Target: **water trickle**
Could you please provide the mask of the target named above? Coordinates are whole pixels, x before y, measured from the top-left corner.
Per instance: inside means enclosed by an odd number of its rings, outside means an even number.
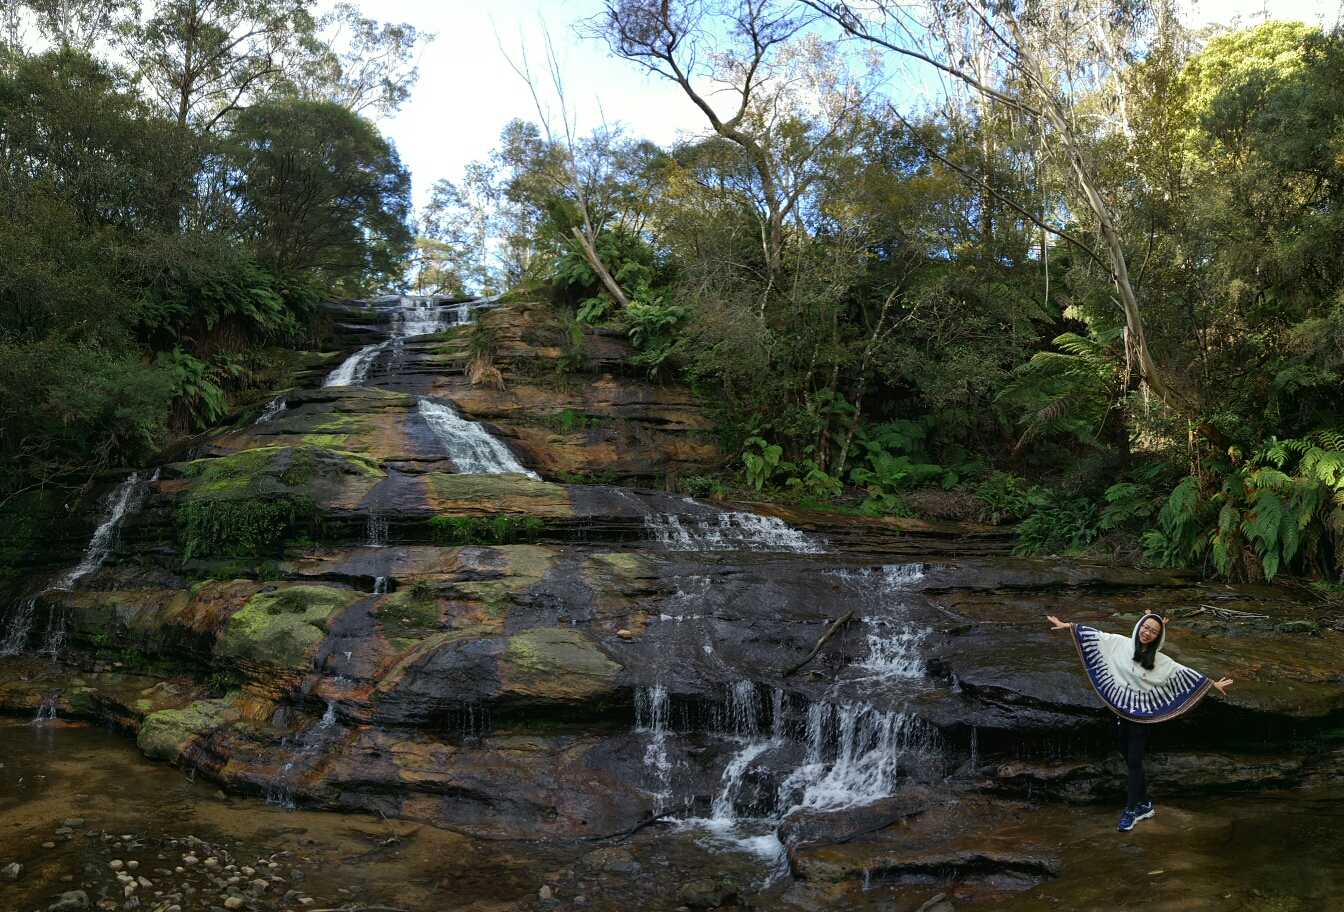
[[[326,709],[317,726],[318,730],[329,730],[337,725],[337,721],[336,706],[334,700],[327,700]]]
[[[271,421],[287,410],[287,397],[282,395],[272,400],[266,405],[254,424],[259,424]]]
[[[388,593],[389,589],[389,577],[380,576],[375,578],[373,590],[373,595],[384,595]],[[351,654],[346,652],[346,656],[348,660]]]
[[[16,655],[23,651],[31,634],[36,615],[36,598],[28,598],[17,603],[5,626],[5,636],[0,642],[0,656]]]
[[[48,721],[55,720],[57,716],[55,700],[51,697],[44,697],[36,712],[32,723],[39,726]]]
[[[636,732],[648,732],[651,736],[645,752],[645,764],[653,770],[658,789],[655,793],[656,802],[655,813],[661,813],[665,808],[665,802],[672,797],[671,778],[672,769],[667,748],[667,730],[669,711],[667,687],[661,685],[635,688]]]
[[[78,580],[99,567],[114,547],[114,537],[118,527],[126,515],[138,508],[145,492],[141,487],[138,473],[132,473],[109,497],[107,514],[96,530],[78,566],[56,584],[55,588],[67,590],[73,589]]]
[[[668,550],[685,551],[722,551],[735,550],[767,552],[822,553],[820,545],[802,532],[792,529],[779,518],[740,512],[728,512],[708,517],[685,517],[674,514],[650,514],[645,517],[644,524],[649,539],[664,544]]]
[[[370,513],[367,518],[366,525],[366,533],[367,545],[373,547],[385,547],[388,543],[389,524],[387,517],[374,513]]]
[[[780,788],[781,804],[821,810],[833,810],[866,805],[894,794],[899,763],[906,749],[917,745],[912,717],[903,712],[881,711],[860,702],[839,707],[825,702],[809,706],[807,732],[809,745],[807,762],[792,773]]]
[[[53,609],[49,615],[47,625],[43,635],[40,650],[51,662],[57,661],[61,650],[64,646],[68,633],[70,622],[69,612],[61,609]]]
[[[461,474],[486,474],[519,473],[540,481],[539,476],[523,467],[503,443],[491,436],[482,425],[462,418],[448,405],[422,397],[419,401],[419,411],[435,436],[443,445],[457,472]]]
[[[367,345],[350,356],[323,381],[322,387],[351,386],[362,386],[367,379],[370,368],[380,354],[390,347],[392,339],[381,342]]]

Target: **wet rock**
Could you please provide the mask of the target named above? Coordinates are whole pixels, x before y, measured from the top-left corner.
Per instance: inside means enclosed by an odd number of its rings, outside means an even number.
[[[238,660],[257,668],[296,669],[309,665],[311,649],[325,634],[329,617],[353,601],[357,594],[349,590],[322,586],[303,585],[288,587],[255,595],[230,618],[218,650],[220,655]]]
[[[922,904],[916,912],[955,912],[955,908],[943,893],[939,893]]]
[[[64,892],[57,902],[47,907],[49,912],[79,912],[89,907],[90,903],[88,895],[82,890]]]
[[[83,828],[86,824],[82,818],[69,818],[61,822],[61,826],[73,829]],[[86,796],[80,796],[76,795],[77,800]]]
[[[16,862],[7,865],[0,869],[0,875],[6,879],[12,881],[16,881],[21,877],[23,870],[23,866]]]
[[[717,908],[735,903],[739,894],[739,888],[733,881],[725,879],[704,879],[690,882],[682,885],[678,894],[681,901],[693,909]]]
[[[239,719],[240,715],[229,703],[217,700],[206,700],[193,703],[185,710],[166,710],[150,714],[145,720],[136,742],[148,757],[175,762],[186,747],[196,739]]]
[[[619,847],[609,847],[594,851],[583,857],[583,861],[594,869],[612,873],[627,874],[637,869],[638,865],[636,864],[630,851]]]

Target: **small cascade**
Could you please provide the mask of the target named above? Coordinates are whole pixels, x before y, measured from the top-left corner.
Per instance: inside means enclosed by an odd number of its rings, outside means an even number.
[[[0,642],[0,656],[10,656],[20,654],[24,649],[29,639],[36,616],[36,598],[28,598],[17,603],[14,610],[6,622],[4,638]]]
[[[366,544],[371,547],[386,547],[388,543],[389,523],[387,517],[374,513],[370,513],[367,518],[366,525]]]
[[[839,706],[827,703],[817,703],[809,706],[807,724],[808,760],[788,778],[780,789],[781,804],[820,810],[835,810],[866,805],[893,794],[897,782],[898,764],[906,750],[921,747],[911,715],[901,712],[884,712],[862,703]]]
[[[458,474],[486,474],[519,473],[540,481],[539,475],[522,466],[504,444],[490,435],[482,425],[462,418],[448,405],[422,397],[419,401],[419,412],[435,436],[443,445]]]
[[[766,552],[821,553],[823,549],[807,535],[791,528],[779,518],[740,512],[729,512],[707,517],[685,517],[674,514],[650,514],[645,517],[644,524],[648,539],[662,543],[669,551],[749,551]]]
[[[257,425],[271,421],[287,410],[287,397],[282,395],[270,401],[263,409],[260,415],[253,424]]]
[[[362,386],[367,380],[370,368],[379,355],[391,346],[393,340],[389,339],[382,342],[367,345],[350,356],[339,366],[329,374],[322,384],[322,388],[342,386]]]
[[[337,718],[335,701],[328,699],[324,713],[314,731],[329,731],[337,725]]]
[[[37,710],[33,719],[33,725],[42,726],[45,722],[57,719],[57,712],[55,699],[50,696],[46,696],[42,701]]]
[[[635,694],[636,732],[648,732],[651,736],[645,754],[645,764],[652,769],[659,787],[655,795],[657,802],[654,813],[661,813],[665,808],[665,804],[672,797],[671,778],[672,768],[667,749],[667,731],[669,708],[667,687],[660,685],[637,688]]]
[[[58,661],[60,651],[64,648],[70,625],[69,611],[53,609],[49,615],[39,652],[47,657],[50,662]]]
[[[444,331],[450,325],[467,322],[471,319],[471,303],[445,304],[446,299],[436,296],[393,295],[376,299],[370,303],[383,306],[394,305],[388,317],[388,339],[367,345],[351,355],[323,381],[322,387],[362,386],[367,382],[371,368],[379,358],[391,349],[398,358],[402,340]]]
[[[118,527],[126,515],[138,508],[145,492],[141,487],[138,473],[132,473],[113,493],[109,498],[107,515],[96,530],[79,565],[54,586],[59,589],[72,590],[79,579],[101,566],[114,546],[114,537]]]
[[[389,578],[384,576],[380,576],[375,578],[373,590],[373,595],[384,595],[388,593],[389,589]],[[346,653],[347,659],[349,659],[350,654]]]

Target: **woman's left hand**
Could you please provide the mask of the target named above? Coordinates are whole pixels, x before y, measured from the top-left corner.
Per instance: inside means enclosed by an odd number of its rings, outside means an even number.
[[[1220,694],[1225,695],[1225,688],[1233,683],[1233,679],[1225,677],[1219,680],[1211,682],[1213,687],[1219,690]]]

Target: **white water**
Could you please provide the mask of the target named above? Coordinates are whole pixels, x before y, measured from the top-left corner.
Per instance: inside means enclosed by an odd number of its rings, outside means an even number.
[[[781,803],[793,802],[793,807],[823,810],[836,810],[867,805],[893,794],[897,781],[898,765],[907,748],[913,745],[911,717],[901,712],[884,712],[863,704],[836,705],[818,702],[809,707],[807,732],[809,744],[807,762],[792,773],[780,788]]]
[[[635,697],[636,721],[636,731],[651,733],[651,737],[645,751],[645,765],[653,770],[658,787],[654,794],[656,801],[654,813],[661,813],[672,796],[671,774],[672,768],[667,749],[667,727],[669,710],[667,689],[662,684],[647,688],[637,687]]]
[[[36,615],[36,598],[30,598],[19,602],[14,612],[7,622],[4,638],[0,642],[0,656],[16,655],[23,651],[29,637]]]
[[[387,340],[367,345],[351,355],[324,380],[322,387],[349,386],[361,386],[367,381],[370,370],[379,357],[405,339],[444,331],[450,325],[467,322],[471,318],[472,303],[446,305],[441,298],[430,296],[416,296],[403,295],[378,298],[373,303],[381,305],[396,304],[396,309],[390,314]]]
[[[872,678],[893,682],[897,679],[915,679],[923,676],[924,664],[919,649],[927,630],[909,621],[903,596],[915,583],[923,579],[925,571],[923,564],[886,565],[880,569],[846,570],[835,572],[835,576],[858,584],[876,604],[863,610],[863,619],[867,625],[867,655],[853,666]]]
[[[280,396],[268,402],[254,424],[259,424],[271,421],[287,410],[287,398],[284,396]]]
[[[33,724],[40,726],[47,721],[55,720],[57,716],[55,701],[49,697],[43,699],[36,712],[33,720]]]
[[[380,576],[375,578],[373,593],[375,595],[382,595],[387,594],[389,581],[387,577]],[[347,661],[350,657],[350,653],[346,653]]]
[[[373,547],[385,547],[388,543],[388,537],[389,525],[386,517],[372,512],[367,518],[366,525],[366,533],[367,545]]]
[[[449,405],[423,398],[419,402],[419,411],[436,438],[442,443],[456,471],[461,474],[485,474],[522,473],[535,480],[540,480],[539,476],[523,467],[503,443],[491,436],[482,425],[462,418]]]
[[[107,514],[96,530],[79,565],[56,584],[55,588],[67,590],[73,589],[78,580],[99,567],[111,551],[114,543],[114,536],[118,526],[126,515],[138,508],[143,493],[140,489],[138,473],[133,473],[109,497]]]
[[[736,550],[765,552],[822,553],[822,547],[805,534],[791,528],[778,518],[740,512],[730,512],[708,517],[692,517],[673,514],[653,514],[645,516],[644,523],[649,539],[664,544],[668,550],[687,551],[721,551]]]

